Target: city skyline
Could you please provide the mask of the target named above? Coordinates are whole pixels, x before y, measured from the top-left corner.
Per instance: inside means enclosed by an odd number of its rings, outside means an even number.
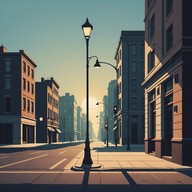
[[[59,93],[61,96],[68,92],[74,95],[79,106],[81,106],[85,98],[85,48],[85,41],[81,27],[87,17],[93,26],[93,31],[90,40],[90,56],[96,55],[100,61],[105,61],[115,65],[115,61],[114,57],[120,36],[121,30],[144,30],[144,1],[122,0],[117,2],[116,0],[98,2],[85,0],[81,1],[69,0],[52,0],[30,1],[20,0],[16,1],[6,0],[0,0],[2,9],[0,15],[1,30],[0,35],[0,43],[6,47],[8,52],[14,52],[22,49],[26,51],[29,55],[37,64],[35,81],[39,81],[41,77],[49,78],[54,77],[60,87]],[[90,96],[94,98],[98,101],[102,101],[104,95],[107,95],[107,88],[110,81],[116,78],[115,70],[105,65],[100,69],[94,69],[95,58],[90,60]],[[95,117],[95,112],[91,117],[92,122]],[[100,106],[98,109],[101,110]]]

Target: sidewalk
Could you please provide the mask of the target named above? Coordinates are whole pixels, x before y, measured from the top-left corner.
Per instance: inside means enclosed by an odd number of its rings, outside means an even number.
[[[100,142],[93,142],[91,143],[90,144],[91,152],[91,156],[93,163],[93,165],[101,165],[101,168],[95,170],[106,171],[119,171],[123,170],[130,171],[192,171],[192,167],[190,166],[182,166],[151,155],[145,153],[144,151],[144,147],[141,145],[131,145],[131,150],[129,151],[126,150],[126,146],[117,146],[117,147],[111,144],[107,147],[102,143]],[[74,166],[81,166],[84,156],[84,151],[81,152],[64,168],[70,170],[72,167],[72,170],[78,171],[78,169],[74,169]],[[91,169],[91,171],[94,171],[94,169]]]

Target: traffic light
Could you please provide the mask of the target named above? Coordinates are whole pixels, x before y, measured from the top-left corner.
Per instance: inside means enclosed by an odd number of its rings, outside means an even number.
[[[117,114],[117,106],[115,104],[114,109],[114,114]]]
[[[105,129],[108,129],[108,125],[109,124],[105,123]]]

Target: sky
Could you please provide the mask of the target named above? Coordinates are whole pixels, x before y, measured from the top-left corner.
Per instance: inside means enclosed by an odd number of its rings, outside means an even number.
[[[86,44],[81,27],[85,22],[87,17],[93,26],[93,31],[89,43],[89,56],[97,56],[100,61],[107,62],[115,65],[115,54],[122,30],[144,30],[144,0],[0,0],[0,43],[6,47],[8,52],[17,52],[24,49],[27,53],[37,65],[35,79],[39,82],[41,77],[47,78],[52,77],[56,80],[60,87],[59,92],[61,97],[67,92],[75,96],[78,105],[81,106],[86,96]],[[98,69],[93,68],[96,59],[92,58],[89,63],[89,95],[93,98],[89,108],[94,108],[94,101],[102,102],[103,96],[107,94],[108,83],[112,80],[116,78],[116,72],[112,67],[105,65]],[[96,116],[102,108],[100,105],[95,109],[90,109],[90,118],[96,126]]]

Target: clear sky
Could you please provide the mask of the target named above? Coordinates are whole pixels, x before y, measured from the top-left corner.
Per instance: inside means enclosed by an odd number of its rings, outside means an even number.
[[[114,57],[120,36],[121,30],[144,30],[144,0],[0,0],[0,43],[7,47],[7,51],[12,52],[16,52],[21,49],[25,50],[37,64],[36,75],[36,81],[40,81],[40,77],[54,77],[60,86],[60,96],[67,92],[75,95],[78,105],[81,106],[86,94],[86,83],[85,79],[86,71],[86,44],[81,27],[88,16],[90,22],[93,26],[93,30],[89,45],[89,56],[97,55],[100,61],[108,62],[115,65]],[[116,77],[115,70],[109,66],[104,66],[100,69],[94,69],[93,66],[95,61],[94,58],[90,60],[90,96],[94,97],[98,101],[102,101],[103,96],[107,94],[108,83]]]

